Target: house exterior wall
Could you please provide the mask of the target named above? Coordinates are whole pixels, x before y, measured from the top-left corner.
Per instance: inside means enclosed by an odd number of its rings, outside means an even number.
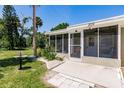
[[[101,65],[111,67],[116,67],[114,68],[119,67],[120,67],[121,63],[118,59],[106,58],[92,57],[82,57],[82,62],[93,64],[97,65]]]
[[[71,60],[75,62],[87,63],[96,65],[100,65],[104,66],[113,67],[117,68],[118,67],[124,66],[124,60],[122,61],[123,63],[121,63],[118,59],[106,58],[92,57],[86,56],[82,56],[81,59],[81,61],[79,61],[80,59],[77,61]],[[68,54],[62,53],[58,53],[56,54],[62,57],[62,58],[66,58],[66,59],[70,60],[70,58]]]

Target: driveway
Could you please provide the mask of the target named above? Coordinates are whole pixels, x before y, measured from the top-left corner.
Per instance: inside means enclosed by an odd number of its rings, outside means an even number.
[[[71,62],[67,62],[63,64],[53,69],[53,70],[62,74],[70,76],[75,78],[80,79],[87,82],[102,86],[107,87],[116,88],[120,88],[122,85],[120,78],[120,75],[117,68],[107,67],[96,65],[89,64],[85,63]]]

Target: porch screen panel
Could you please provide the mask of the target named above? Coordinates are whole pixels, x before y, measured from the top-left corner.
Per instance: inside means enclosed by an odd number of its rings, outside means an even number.
[[[68,53],[68,34],[64,34],[64,46],[63,50],[65,51],[62,52],[67,53]]]
[[[71,39],[70,44],[73,45],[80,45],[80,33],[74,33],[76,34],[71,34],[71,38],[70,41]]]
[[[98,55],[98,31],[95,27],[95,29],[92,29],[84,30],[84,56],[90,56],[97,57]]]
[[[71,46],[70,48],[71,52],[70,50],[71,56],[72,57],[80,58],[80,54],[81,50],[80,52],[80,46]]]
[[[110,26],[108,27],[104,27],[99,29],[99,55],[100,57],[111,58],[117,58],[118,52],[117,53],[118,48],[117,50],[118,41],[117,43],[118,39],[117,41],[118,36],[117,32],[118,34],[118,26]]]
[[[80,58],[80,47],[81,49],[80,44],[80,33],[73,33],[75,34],[71,34],[70,43],[70,56],[73,57]]]
[[[54,36],[50,36],[50,42],[51,50],[54,51],[55,51],[55,36],[53,35]]]
[[[57,52],[60,52],[61,54],[62,50],[62,35],[57,35]]]

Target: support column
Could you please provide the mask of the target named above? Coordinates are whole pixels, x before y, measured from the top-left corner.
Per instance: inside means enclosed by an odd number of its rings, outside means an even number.
[[[81,59],[84,55],[84,31],[81,31]]]
[[[122,26],[118,25],[118,60],[121,61],[121,27]]]

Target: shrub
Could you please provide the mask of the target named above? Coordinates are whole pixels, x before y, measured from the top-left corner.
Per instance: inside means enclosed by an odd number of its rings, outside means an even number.
[[[43,55],[46,59],[50,60],[54,60],[56,57],[56,53],[52,52],[50,52],[48,48],[47,48],[43,50]]]
[[[52,52],[49,52],[47,56],[46,55],[46,59],[51,60],[57,59],[56,58],[56,54]]]
[[[53,60],[56,59],[56,53],[54,52],[52,52],[50,47],[46,47],[45,49],[42,49],[40,55],[41,53],[41,57],[42,56],[49,60]]]

